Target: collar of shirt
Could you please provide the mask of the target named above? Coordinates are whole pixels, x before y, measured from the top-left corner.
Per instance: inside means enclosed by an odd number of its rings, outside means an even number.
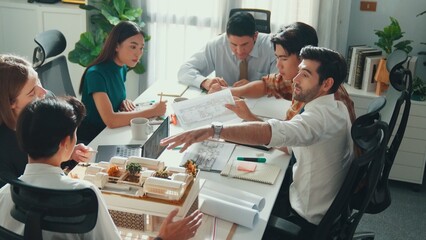
[[[60,167],[54,166],[48,164],[40,163],[28,163],[26,166],[24,173],[24,175],[40,175],[55,174],[64,176],[65,175],[63,171]]]
[[[304,108],[305,110],[309,110],[315,108],[315,106],[320,105],[329,105],[335,107],[337,107],[337,102],[334,97],[334,94],[326,94],[328,95],[321,96],[316,98],[308,103],[305,104]]]

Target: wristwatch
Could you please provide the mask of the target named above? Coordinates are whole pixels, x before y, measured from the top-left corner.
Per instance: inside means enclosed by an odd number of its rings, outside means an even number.
[[[214,132],[213,139],[218,140],[220,139],[220,135],[223,128],[223,123],[219,122],[213,122],[211,126],[213,128]]]

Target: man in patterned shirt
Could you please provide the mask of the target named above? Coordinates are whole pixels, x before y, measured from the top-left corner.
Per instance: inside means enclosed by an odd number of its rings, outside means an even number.
[[[283,119],[289,120],[295,115],[299,113],[304,103],[293,99],[293,79],[298,73],[298,66],[300,63],[299,52],[306,45],[318,46],[318,39],[315,29],[304,23],[300,22],[296,22],[287,26],[281,31],[276,34],[271,40],[274,46],[275,53],[277,60],[277,66],[279,73],[265,76],[260,80],[251,82],[243,86],[230,88],[232,93],[235,97],[258,98],[266,95],[270,97],[282,98],[293,101],[287,112]],[[348,109],[352,123],[355,119],[354,105],[343,85],[340,85],[339,89],[335,93],[335,99],[343,102]],[[237,108],[233,111],[241,118],[250,121],[257,121],[261,120],[249,110],[245,102],[241,100],[236,100]],[[217,84],[211,87],[210,93],[222,90],[224,88]]]

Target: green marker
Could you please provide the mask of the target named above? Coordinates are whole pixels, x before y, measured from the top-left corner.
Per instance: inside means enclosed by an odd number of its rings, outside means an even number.
[[[255,162],[264,163],[266,162],[266,158],[262,158],[250,157],[237,157],[237,160],[244,161],[248,161]]]

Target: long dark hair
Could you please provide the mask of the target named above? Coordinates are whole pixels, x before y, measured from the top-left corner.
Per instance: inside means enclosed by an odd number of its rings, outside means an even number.
[[[123,21],[114,26],[114,27],[109,34],[105,42],[101,52],[99,56],[91,63],[87,66],[82,76],[79,88],[79,93],[81,94],[83,90],[84,81],[85,75],[87,71],[91,66],[96,65],[103,62],[114,59],[116,55],[116,48],[118,44],[120,44],[127,39],[140,33],[145,38],[145,34],[142,30],[136,23],[129,21]]]

